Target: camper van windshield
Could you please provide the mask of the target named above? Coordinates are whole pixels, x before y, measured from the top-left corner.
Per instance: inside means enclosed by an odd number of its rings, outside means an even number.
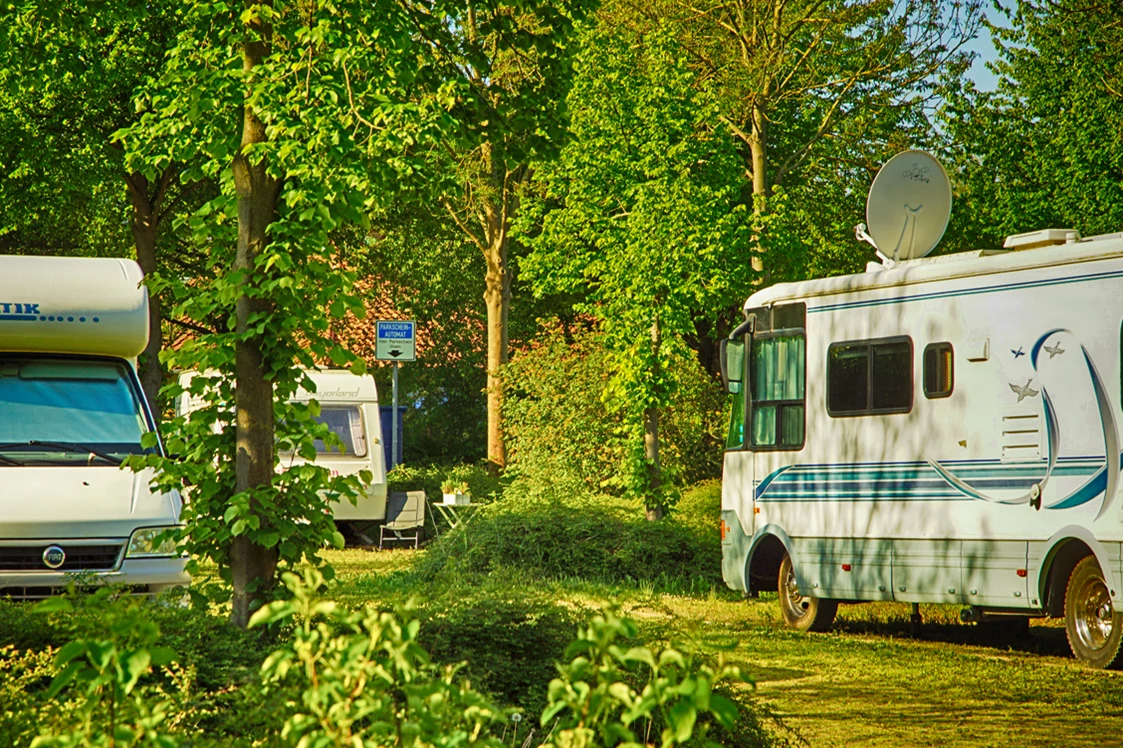
[[[43,464],[113,465],[124,455],[142,453],[141,435],[148,430],[137,393],[125,364],[95,360],[12,357],[0,357],[0,457],[0,466]],[[91,455],[104,458],[92,461]]]

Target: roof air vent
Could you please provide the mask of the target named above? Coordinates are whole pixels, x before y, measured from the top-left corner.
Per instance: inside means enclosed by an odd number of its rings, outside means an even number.
[[[1045,229],[1037,231],[1008,236],[1005,240],[1003,247],[1007,249],[1023,250],[1055,245],[1075,243],[1081,240],[1080,233],[1072,229]]]

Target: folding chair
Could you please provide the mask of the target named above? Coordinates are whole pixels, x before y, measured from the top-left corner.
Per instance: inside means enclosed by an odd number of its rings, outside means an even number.
[[[379,548],[383,547],[388,531],[393,535],[392,540],[413,540],[416,549],[418,547],[424,530],[426,505],[426,495],[423,490],[404,492],[391,492],[387,498],[387,517],[380,530]],[[412,530],[412,535],[407,534]]]

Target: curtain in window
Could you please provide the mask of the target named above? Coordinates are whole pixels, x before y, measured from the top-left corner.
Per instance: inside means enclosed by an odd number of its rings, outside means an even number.
[[[804,398],[804,339],[800,336],[767,338],[754,342],[752,359],[754,367],[753,396],[755,401],[798,400]]]

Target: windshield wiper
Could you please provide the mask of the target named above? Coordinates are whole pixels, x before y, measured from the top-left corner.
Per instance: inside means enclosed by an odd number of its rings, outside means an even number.
[[[45,441],[33,439],[28,441],[0,445],[0,449],[8,449],[14,447],[32,446],[63,450],[75,453],[86,453],[118,466],[124,463],[122,459],[77,443]],[[14,463],[16,462],[10,458],[3,458]]]

